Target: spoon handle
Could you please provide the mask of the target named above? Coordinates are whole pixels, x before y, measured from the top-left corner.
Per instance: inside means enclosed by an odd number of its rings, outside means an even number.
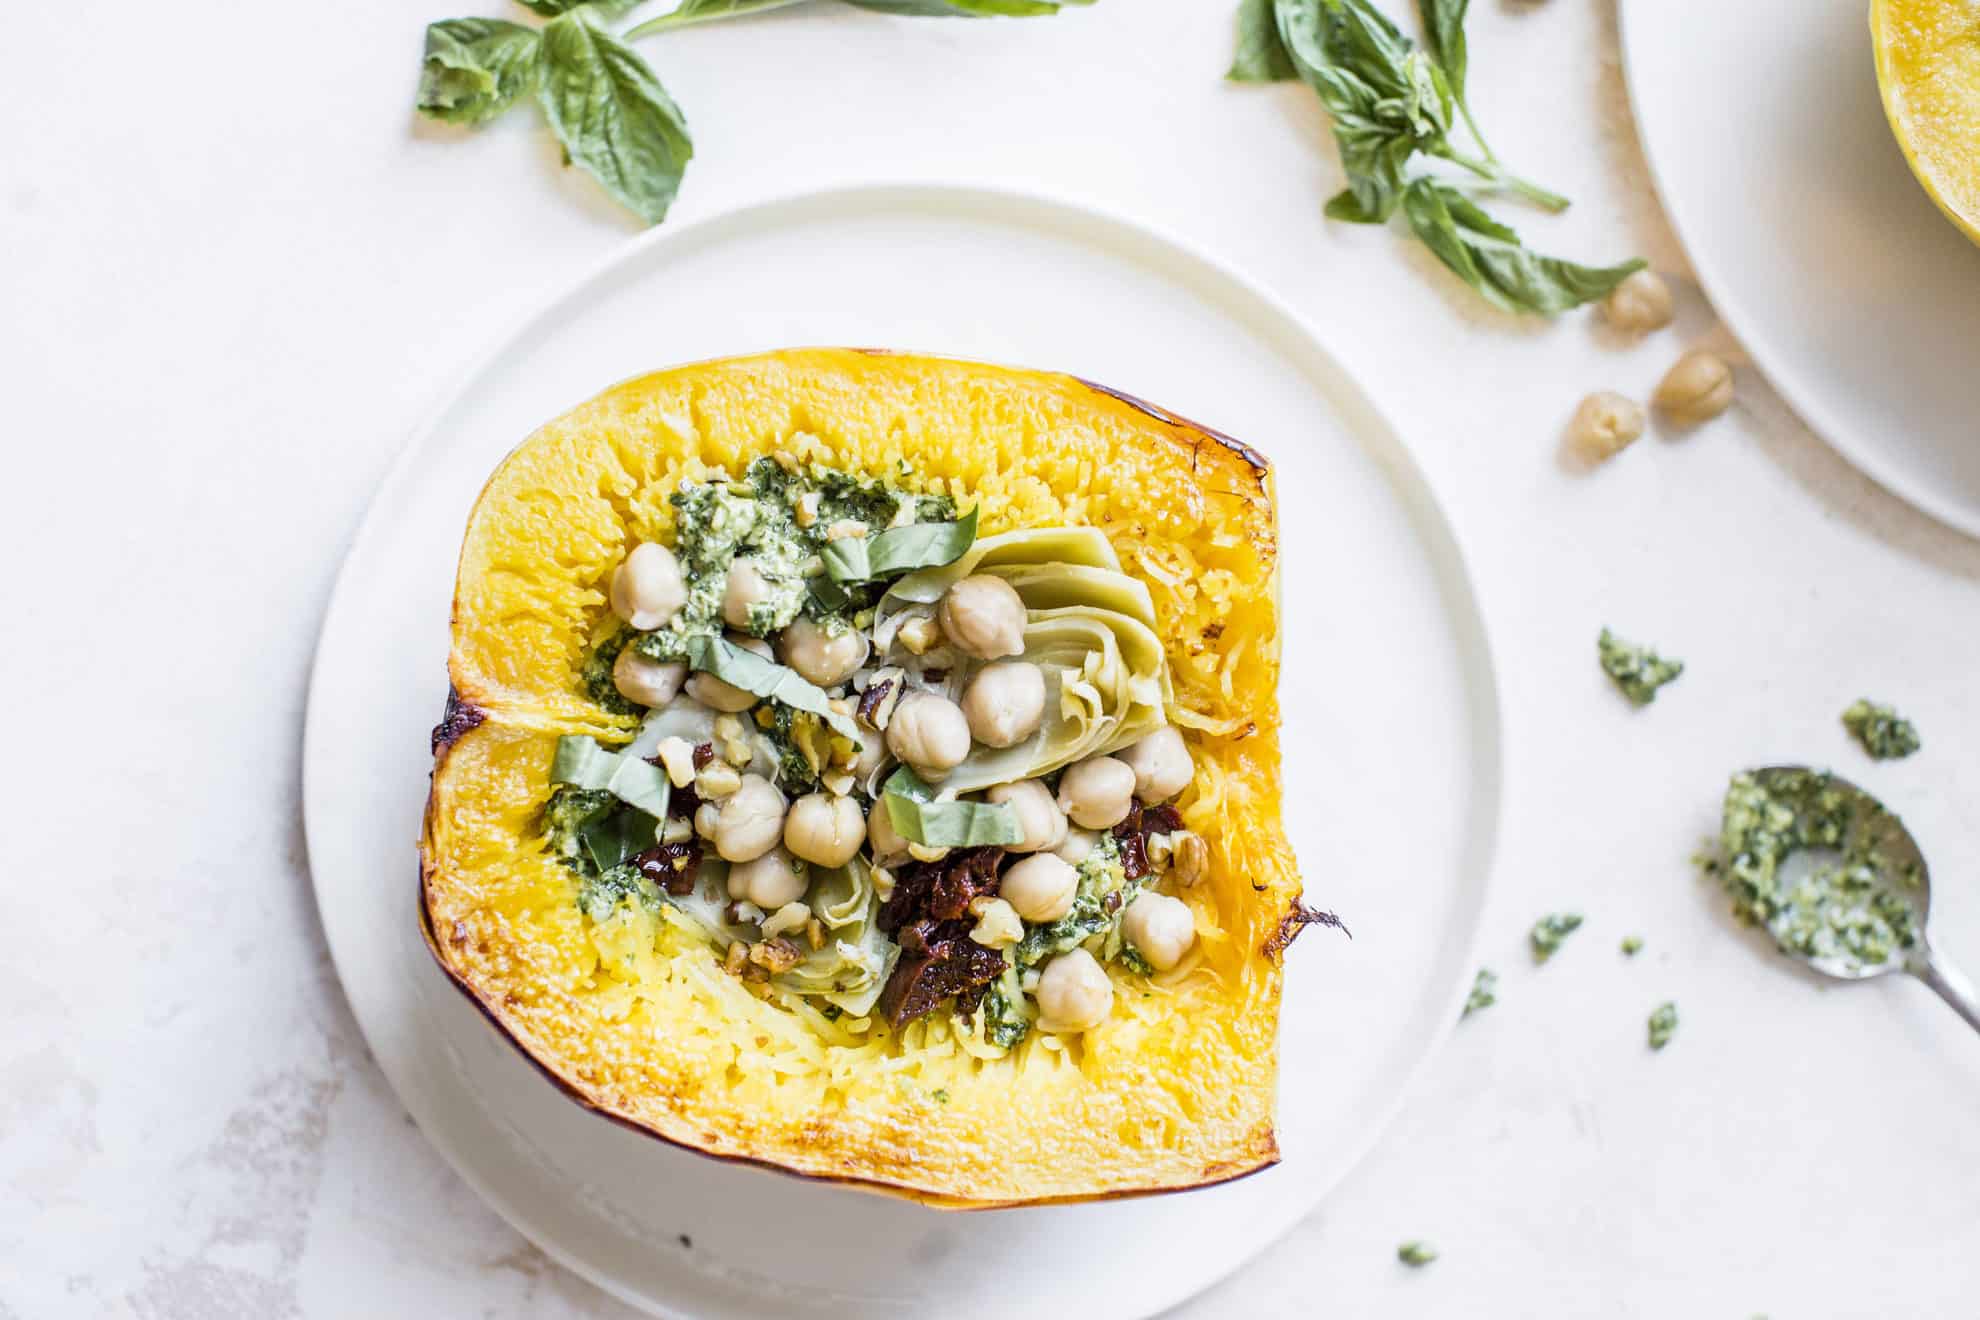
[[[1980,1032],[1980,996],[1967,978],[1928,948],[1924,956],[1913,969],[1915,975],[1931,988],[1975,1030]]]

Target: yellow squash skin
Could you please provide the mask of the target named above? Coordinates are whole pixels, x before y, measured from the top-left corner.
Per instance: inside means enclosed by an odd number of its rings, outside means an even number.
[[[1942,211],[1975,242],[1980,244],[1980,4],[1973,0],[1872,0],[1870,20],[1879,84],[1889,121],[1913,173]]]
[[[1299,876],[1282,826],[1276,528],[1270,473],[1260,456],[1222,436],[1073,377],[924,357],[817,348],[703,363],[629,380],[541,428],[498,467],[472,514],[460,562],[452,626],[452,700],[434,737],[436,760],[421,846],[421,918],[434,958],[497,1027],[576,1100],[624,1124],[697,1151],[959,1208],[1030,1204],[1182,1189],[1239,1177],[1277,1161],[1273,1124],[1281,950],[1298,923]],[[1178,805],[1210,847],[1209,878],[1180,894],[1196,913],[1201,960],[1159,987],[1117,971],[1114,1014],[1085,1037],[1029,1036],[1006,1057],[933,1014],[893,1035],[880,1022],[863,1034],[759,998],[690,933],[631,905],[600,927],[577,909],[575,876],[546,853],[539,819],[555,737],[579,731],[623,739],[632,727],[585,698],[579,673],[594,640],[612,629],[605,591],[611,570],[639,540],[674,540],[669,495],[679,483],[780,449],[856,471],[891,474],[905,455],[916,485],[979,507],[983,534],[1056,523],[1097,525],[1153,593],[1198,774]]]

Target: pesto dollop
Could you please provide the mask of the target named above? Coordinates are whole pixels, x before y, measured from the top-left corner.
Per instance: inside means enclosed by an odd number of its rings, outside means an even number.
[[[1654,701],[1659,689],[1679,677],[1684,669],[1683,662],[1661,656],[1648,647],[1621,640],[1605,627],[1598,636],[1598,655],[1602,669],[1612,679],[1619,690],[1635,705],[1642,706]]]
[[[1923,743],[1913,723],[1901,717],[1892,707],[1860,699],[1847,708],[1842,715],[1843,725],[1871,757],[1878,760],[1901,759],[1918,751]]]
[[[1670,1042],[1678,1026],[1678,1015],[1674,1003],[1668,1001],[1655,1008],[1648,1020],[1648,1045],[1653,1050],[1661,1050]]]
[[[1558,913],[1545,916],[1538,920],[1530,931],[1529,942],[1535,963],[1543,963],[1549,960],[1560,947],[1568,935],[1580,927],[1584,919],[1579,913]]]
[[[1896,821],[1882,808],[1839,787],[1826,772],[1794,770],[1762,778],[1744,773],[1733,777],[1724,799],[1721,856],[1713,863],[1740,919],[1764,927],[1783,951],[1814,959],[1834,960],[1854,969],[1885,964],[1918,942],[1920,878],[1916,862],[1899,863],[1884,855],[1877,842]],[[1824,853],[1796,877],[1786,863],[1800,853]]]

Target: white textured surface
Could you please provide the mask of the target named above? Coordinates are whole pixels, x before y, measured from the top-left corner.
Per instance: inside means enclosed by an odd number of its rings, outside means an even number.
[[[683,213],[782,186],[890,175],[1032,182],[1149,215],[1265,278],[1326,327],[1438,479],[1469,542],[1506,675],[1510,808],[1486,955],[1502,972],[1501,1005],[1464,1026],[1379,1152],[1286,1244],[1192,1307],[1192,1315],[1958,1315],[1980,1294],[1980,1044],[1916,985],[1821,991],[1757,952],[1687,869],[1727,768],[1784,757],[1831,758],[1887,792],[1940,858],[1939,942],[1980,968],[1972,645],[1980,624],[1980,546],[1923,520],[1847,469],[1748,372],[1736,414],[1689,438],[1652,437],[1593,477],[1558,461],[1559,430],[1576,397],[1599,383],[1642,392],[1712,316],[1689,296],[1676,331],[1625,347],[1579,316],[1538,327],[1484,313],[1421,252],[1389,234],[1324,226],[1317,208],[1339,183],[1319,114],[1298,91],[1224,88],[1228,14],[1217,0],[1110,0],[1055,21],[962,27],[809,11],[653,43],[652,56],[697,127]],[[423,9],[359,0],[337,6],[30,7],[15,16],[0,124],[0,339],[8,463],[0,510],[14,829],[0,924],[0,1315],[615,1315],[614,1307],[513,1236],[427,1150],[366,1058],[321,949],[297,820],[296,746],[306,666],[328,583],[365,500],[413,420],[491,331],[591,264],[627,231],[520,118],[468,142],[412,123],[408,103]],[[1579,205],[1525,231],[1560,252],[1682,265],[1641,169],[1604,4],[1477,6],[1474,100],[1500,148]],[[1590,639],[1601,622],[1664,643],[1693,667],[1653,710],[1635,715],[1601,686]],[[1895,698],[1920,719],[1928,747],[1905,764],[1867,771],[1841,737],[1835,713],[1859,693]],[[1571,905],[1591,920],[1546,969],[1527,966],[1521,932],[1539,911]],[[1643,1017],[1670,996],[1685,1024],[1661,1056],[1643,1049]],[[1445,1259],[1419,1274],[1395,1265],[1396,1241],[1435,1239]],[[1650,941],[1634,963],[1613,947],[1631,929]]]

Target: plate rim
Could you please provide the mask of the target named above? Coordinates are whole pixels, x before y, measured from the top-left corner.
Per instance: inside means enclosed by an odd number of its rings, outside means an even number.
[[[903,176],[762,190],[625,240],[503,322],[458,369],[446,376],[377,482],[344,549],[322,612],[308,673],[300,764],[302,822],[313,903],[333,969],[366,1049],[424,1140],[501,1220],[560,1265],[635,1310],[659,1316],[689,1316],[663,1299],[640,1292],[534,1229],[526,1209],[492,1193],[468,1160],[413,1112],[357,1008],[315,861],[321,775],[316,769],[328,717],[318,696],[324,684],[326,638],[348,605],[353,563],[377,529],[384,495],[400,483],[455,404],[502,357],[574,305],[615,269],[647,260],[652,249],[689,245],[711,230],[815,207],[854,205],[923,207],[972,201],[1110,230],[1186,263],[1254,304],[1315,353],[1333,375],[1340,397],[1387,433],[1392,453],[1373,456],[1378,464],[1402,466],[1400,494],[1444,541],[1437,572],[1445,613],[1469,645],[1462,676],[1475,742],[1471,758],[1480,775],[1466,824],[1473,907],[1437,1025],[1423,1037],[1399,1084],[1350,1148],[1327,1184],[1290,1202],[1298,1208],[1269,1226],[1253,1252],[1233,1258],[1172,1307],[1217,1285],[1262,1254],[1320,1205],[1372,1152],[1421,1083],[1454,1029],[1483,933],[1484,915],[1496,880],[1506,807],[1507,732],[1502,679],[1482,592],[1463,536],[1438,485],[1390,414],[1378,405],[1329,338],[1291,304],[1236,265],[1154,221],[1062,190],[979,180]]]
[[[1635,53],[1638,25],[1649,8],[1647,0],[1618,0],[1618,44],[1631,117],[1655,194],[1713,310],[1750,354],[1756,365],[1798,418],[1838,456],[1889,494],[1941,524],[1968,537],[1980,538],[1980,506],[1970,507],[1938,497],[1921,479],[1906,474],[1898,463],[1878,456],[1874,448],[1864,445],[1818,399],[1818,395],[1805,382],[1805,373],[1786,367],[1787,355],[1777,351],[1769,338],[1754,332],[1759,324],[1743,299],[1732,296],[1719,264],[1703,256],[1705,249],[1693,240],[1703,223],[1686,219],[1684,207],[1668,183],[1643,106]]]

